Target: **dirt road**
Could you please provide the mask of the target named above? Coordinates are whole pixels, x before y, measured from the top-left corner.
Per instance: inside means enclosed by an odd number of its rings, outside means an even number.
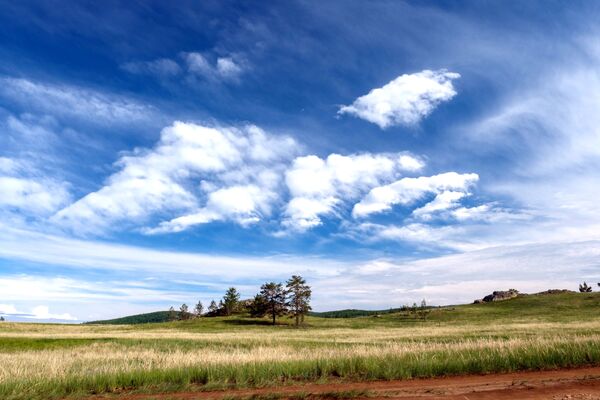
[[[351,383],[312,384],[254,389],[242,389],[208,392],[186,392],[166,394],[106,396],[105,398],[124,400],[144,400],[148,399],[159,400],[216,400],[226,398],[259,398],[263,396],[273,398],[299,397],[314,398],[338,398],[346,397],[375,399],[380,398],[418,399],[423,400],[501,400],[505,399],[518,400],[600,400],[600,367],[551,371],[453,377],[396,381],[357,382]],[[90,399],[104,398],[96,396]]]

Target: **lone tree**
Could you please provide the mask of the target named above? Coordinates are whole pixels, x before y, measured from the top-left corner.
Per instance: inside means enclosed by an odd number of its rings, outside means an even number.
[[[216,300],[211,300],[211,302],[208,308],[208,313],[213,316],[217,314],[218,310],[218,307],[216,302],[214,301]]]
[[[204,309],[203,305],[201,301],[197,301],[199,302],[197,303],[194,310],[196,317],[201,317]]]
[[[304,316],[311,310],[310,301],[312,292],[310,286],[307,285],[305,280],[300,275],[293,275],[286,283],[286,287],[289,298],[289,310],[295,319],[295,326],[298,327],[301,321],[304,322]]]
[[[235,287],[230,287],[225,294],[222,301],[225,315],[229,316],[237,310],[240,297],[240,295]]]
[[[186,320],[190,318],[190,315],[188,307],[185,303],[181,305],[180,310],[180,319],[182,320]]]
[[[168,312],[168,320],[171,321],[175,321],[177,318],[177,314],[174,308],[174,307],[171,306]]]
[[[275,325],[276,323],[276,317],[285,314],[287,306],[286,301],[286,293],[281,283],[270,282],[262,285],[259,295],[267,305],[268,312],[272,318],[272,324]]]
[[[418,316],[423,320],[426,320],[428,315],[430,311],[427,308],[427,304],[425,299],[424,298],[421,302],[418,312]]]
[[[0,316],[0,322],[4,322],[5,320],[6,319],[2,316]]]
[[[579,285],[579,291],[583,293],[592,292],[592,286],[588,286],[586,282],[583,282],[585,283]]]

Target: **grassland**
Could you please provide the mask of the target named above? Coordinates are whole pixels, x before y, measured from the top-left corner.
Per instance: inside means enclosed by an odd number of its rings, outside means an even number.
[[[600,294],[564,294],[528,296],[497,303],[449,307],[433,309],[425,322],[397,313],[355,318],[307,318],[307,327],[295,330],[287,318],[274,328],[265,321],[243,317],[213,318],[167,323],[135,325],[98,325],[0,324],[0,399],[76,398],[95,393],[131,391],[149,392],[277,385],[310,381],[395,379],[447,375],[562,368],[589,365],[600,365]]]

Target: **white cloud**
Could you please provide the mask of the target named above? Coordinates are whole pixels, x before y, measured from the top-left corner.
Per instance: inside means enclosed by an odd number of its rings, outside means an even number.
[[[449,172],[428,177],[408,178],[403,178],[393,183],[383,186],[375,187],[358,203],[353,207],[353,215],[356,217],[364,217],[373,213],[377,213],[389,210],[395,205],[409,205],[422,198],[429,193],[437,194],[447,191],[459,191],[466,194],[471,186],[479,180],[478,174],[459,174],[455,172]]]
[[[190,71],[197,74],[211,76],[213,73],[213,68],[202,54],[195,52],[185,53],[185,59],[187,63],[188,69]]]
[[[300,258],[287,256],[259,257],[245,256],[241,257],[219,256],[199,253],[168,251],[162,251],[140,247],[113,244],[100,241],[81,240],[19,229],[4,225],[0,221],[0,258],[33,262],[66,267],[127,272],[142,272],[150,274],[179,274],[185,277],[193,275],[202,276],[210,281],[221,280],[252,279],[265,276],[273,277],[278,276],[285,277],[293,273],[300,273],[324,275],[330,274],[341,268],[342,264],[334,260],[326,260],[316,257],[304,256]]]
[[[296,230],[304,230],[321,224],[321,216],[334,214],[336,206],[356,198],[371,188],[385,182],[395,179],[403,172],[414,172],[423,167],[423,163],[414,157],[404,154],[374,154],[367,153],[345,156],[331,153],[325,160],[313,155],[296,158],[286,173],[286,181],[291,197],[285,211],[284,226]]]
[[[569,49],[558,49],[560,62],[541,66],[532,78],[504,88],[506,92],[477,119],[450,132],[451,136],[460,138],[457,143],[462,151],[475,153],[484,159],[490,157],[497,161],[497,154],[505,154],[505,161],[499,160],[491,169],[503,171],[495,180],[487,185],[486,190],[491,196],[509,198],[518,204],[525,204],[530,211],[542,219],[543,223],[521,224],[522,233],[532,238],[549,237],[566,240],[594,238],[598,236],[600,224],[600,172],[600,78],[597,67],[600,62],[599,48],[594,36],[591,41],[578,40],[569,43]]]
[[[219,57],[214,65],[209,61],[205,55],[197,52],[184,53],[184,56],[189,72],[201,76],[208,79],[219,80],[235,80],[243,73],[244,69],[243,65],[232,57]]]
[[[12,305],[4,304],[0,304],[0,314],[6,315],[9,314],[16,314],[17,312],[16,308]]]
[[[19,164],[16,160],[6,157],[1,157],[0,155],[0,173],[5,174],[11,174],[15,172],[19,168]]]
[[[461,76],[457,73],[449,72],[445,70],[430,71],[426,70],[417,73],[401,75],[382,87],[371,90],[368,94],[358,98],[350,105],[341,107],[338,114],[350,114],[375,124],[383,129],[396,125],[414,125],[429,114],[441,103],[449,100],[457,94],[451,82]]]
[[[20,177],[2,176],[0,173],[0,209],[5,208],[16,208],[25,213],[45,214],[51,213],[69,202],[70,196],[66,184],[43,178],[37,179],[33,179]]]
[[[337,275],[318,279],[313,285],[313,293],[319,306],[330,310],[350,307],[382,309],[417,302],[424,298],[431,304],[452,304],[469,303],[495,290],[517,289],[523,292],[532,293],[554,288],[577,290],[577,285],[585,280],[595,282],[600,279],[600,241],[574,243],[560,242],[494,247],[445,256],[426,258],[414,261],[397,261],[386,259],[373,260],[357,265],[351,265]],[[389,292],[392,296],[380,296]]]
[[[535,216],[530,210],[522,210],[516,211],[500,207],[499,207],[493,203],[490,203],[472,207],[459,207],[454,209],[449,212],[449,215],[459,221],[474,221],[495,222],[518,221],[523,221],[532,220]]]
[[[29,161],[0,156],[0,211],[11,212],[17,211],[29,216],[50,214],[71,201],[68,184],[45,176]]]
[[[17,317],[20,319],[52,320],[74,321],[78,320],[69,313],[57,314],[51,313],[48,306],[41,305],[33,307],[30,312],[20,311],[13,305],[4,304],[0,304],[0,315],[12,317],[12,316]],[[5,279],[0,278],[0,282]],[[14,283],[11,279],[10,283]]]
[[[49,307],[45,306],[37,306],[32,309],[31,314],[27,317],[34,319],[46,319],[67,320],[74,321],[78,319],[74,317],[69,314],[70,313],[56,314],[50,313]]]
[[[463,192],[448,190],[449,191],[444,191],[436,195],[436,196],[432,201],[417,209],[413,210],[412,215],[426,220],[431,219],[433,213],[447,210],[453,208],[458,207],[460,200],[467,196],[467,193]]]
[[[273,191],[262,188],[256,185],[246,185],[242,186],[234,186],[216,190],[208,195],[208,200],[205,207],[194,213],[163,222],[156,228],[145,229],[145,233],[151,234],[183,231],[191,226],[208,223],[218,220],[224,220],[229,219],[234,221],[243,226],[259,222],[264,216],[268,216],[271,212],[271,204],[277,199],[278,195]]]
[[[75,86],[42,83],[26,79],[3,77],[0,81],[0,96],[25,107],[30,111],[37,111],[57,116],[75,117],[86,122],[93,122],[101,124],[108,123],[117,123],[128,124],[132,122],[140,122],[150,119],[157,112],[152,107],[124,97]]]
[[[225,78],[235,78],[240,75],[243,71],[242,67],[238,64],[231,58],[227,57],[222,58],[217,58],[217,71],[219,75]]]
[[[409,243],[423,249],[438,250],[442,249],[446,250],[450,249],[456,251],[467,251],[478,250],[489,246],[491,244],[484,239],[479,240],[473,238],[475,230],[467,227],[452,225],[438,226],[434,226],[416,222],[411,222],[405,225],[362,223],[352,229],[351,233],[357,241],[377,242],[380,241],[389,241]]]
[[[180,217],[160,225],[158,229],[147,229],[147,233],[178,231],[195,224],[228,219],[244,224],[254,221],[269,213],[273,202],[278,199],[277,188],[280,183],[285,161],[291,159],[295,153],[297,145],[291,138],[270,135],[254,126],[239,128],[216,128],[178,122],[162,130],[160,142],[152,149],[138,149],[133,154],[122,157],[116,164],[121,170],[109,178],[106,185],[96,192],[89,194],[56,214],[53,219],[80,232],[104,230],[118,222],[129,223],[145,223],[153,216],[165,213],[180,213]]]

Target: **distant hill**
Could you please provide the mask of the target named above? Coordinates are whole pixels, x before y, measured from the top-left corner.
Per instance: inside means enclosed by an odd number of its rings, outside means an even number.
[[[155,323],[168,322],[169,311],[158,311],[154,312],[129,316],[113,319],[108,320],[94,321],[86,322],[86,324],[114,324],[118,325],[123,324],[134,324]]]
[[[335,311],[317,312],[310,312],[309,315],[311,316],[325,318],[351,318],[368,316],[385,314],[401,312],[401,308],[390,308],[392,309],[378,310],[371,310],[349,309],[339,310]]]

